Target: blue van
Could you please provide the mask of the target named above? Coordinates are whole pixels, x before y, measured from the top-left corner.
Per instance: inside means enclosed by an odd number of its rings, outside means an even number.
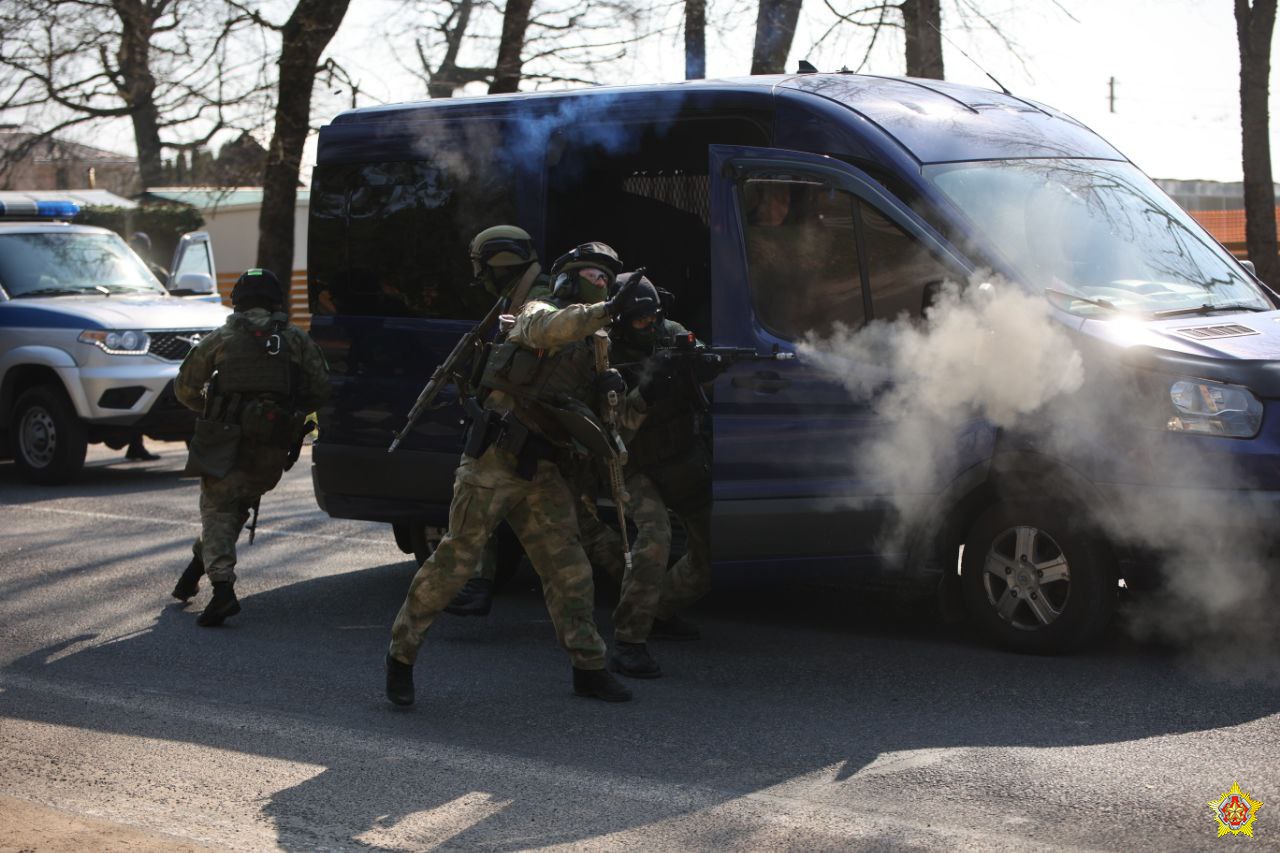
[[[489,295],[469,287],[468,240],[485,226],[512,221],[530,230],[545,259],[583,240],[603,240],[677,296],[673,316],[713,344],[794,352],[806,337],[895,317],[923,323],[944,282],[970,282],[979,273],[1006,279],[1033,296],[1083,359],[1088,380],[1059,414],[1086,400],[1107,402],[1107,423],[1073,425],[1074,447],[1033,429],[1007,430],[975,417],[953,425],[932,480],[909,497],[923,508],[903,535],[888,536],[902,487],[850,462],[896,426],[875,403],[812,359],[737,363],[714,384],[713,557],[717,567],[826,567],[927,586],[964,599],[972,619],[996,642],[1023,651],[1076,648],[1100,636],[1114,611],[1119,585],[1148,586],[1150,558],[1166,549],[1159,535],[1128,535],[1120,510],[1131,506],[1184,531],[1178,508],[1156,508],[1172,495],[1197,494],[1243,531],[1271,530],[1280,514],[1280,301],[1114,148],[1068,115],[1012,95],[941,82],[843,73],[809,74],[410,103],[344,112],[321,130],[310,208],[309,276],[312,334],[330,360],[334,390],[312,458],[316,500],[331,516],[391,522],[401,548],[425,554],[429,528],[444,526],[462,438],[462,412],[449,400],[421,420],[394,456],[386,448],[431,371],[489,306]],[[1213,481],[1211,472],[1231,468],[1246,479]]]

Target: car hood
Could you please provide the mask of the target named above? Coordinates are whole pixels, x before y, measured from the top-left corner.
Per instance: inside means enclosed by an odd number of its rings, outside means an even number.
[[[109,296],[94,295],[20,298],[0,304],[0,325],[15,327],[145,330],[209,329],[221,326],[230,312],[226,307],[210,302],[160,295],[133,295],[118,294]]]
[[[1280,310],[1206,316],[1187,316],[1157,320],[1137,318],[1087,319],[1080,324],[1079,331],[1095,339],[1122,348],[1125,359],[1144,368],[1245,385],[1264,396],[1280,399]]]

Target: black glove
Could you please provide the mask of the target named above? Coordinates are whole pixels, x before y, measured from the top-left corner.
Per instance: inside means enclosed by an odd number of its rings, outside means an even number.
[[[620,397],[627,392],[627,385],[619,371],[613,368],[609,368],[596,376],[595,381],[595,389],[598,395],[605,396],[611,391],[616,392]]]
[[[641,275],[633,273],[627,277],[625,281],[621,283],[618,290],[613,297],[603,303],[607,313],[616,320],[630,308],[635,290],[642,278]]]
[[[702,353],[694,363],[693,368],[694,380],[700,384],[704,384],[713,381],[730,366],[730,362],[719,355],[712,353]]]
[[[646,404],[651,405],[658,400],[671,396],[675,391],[676,378],[675,372],[678,356],[668,350],[660,350],[644,362],[640,379],[637,387]]]

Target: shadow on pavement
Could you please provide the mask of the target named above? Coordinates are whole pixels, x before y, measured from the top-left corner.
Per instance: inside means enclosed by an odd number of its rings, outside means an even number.
[[[19,718],[150,738],[170,739],[322,766],[324,771],[273,795],[262,805],[286,850],[377,847],[379,834],[423,822],[453,845],[505,849],[587,843],[613,832],[667,820],[816,772],[828,772],[836,785],[890,752],[947,747],[1063,747],[1107,744],[1236,726],[1280,711],[1280,689],[1275,682],[1217,682],[1166,652],[1114,638],[1100,653],[1062,658],[1020,657],[986,649],[939,626],[926,606],[820,585],[726,584],[698,613],[705,637],[697,643],[652,645],[668,676],[633,684],[638,701],[617,707],[571,697],[568,667],[537,594],[521,588],[499,599],[487,620],[441,616],[417,666],[418,704],[406,714],[383,700],[381,664],[389,627],[415,566],[402,562],[292,584],[244,598],[244,612],[222,630],[198,630],[193,623],[199,608],[160,604],[151,630],[57,657],[69,644],[54,645],[15,662],[8,671],[56,684],[101,685],[104,694],[157,693],[178,708],[207,709],[208,722],[193,726],[190,713],[105,713],[93,703],[43,701],[38,690],[8,689],[5,713]],[[638,786],[688,786],[683,806],[664,796],[632,797],[625,808],[610,809],[608,787],[622,778]],[[446,832],[430,821],[445,806],[473,817]],[[724,838],[698,838],[699,846],[732,845],[735,830],[726,826]],[[524,772],[499,773],[503,756],[515,756]],[[599,782],[599,798],[565,797]],[[282,724],[242,724],[263,715]]]

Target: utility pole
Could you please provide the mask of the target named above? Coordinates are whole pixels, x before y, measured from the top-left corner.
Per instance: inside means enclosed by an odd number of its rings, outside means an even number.
[[[1113,75],[1109,80],[1109,94],[1108,98],[1109,102],[1109,110],[1112,114],[1116,112],[1115,105],[1115,93],[1116,79]]]

